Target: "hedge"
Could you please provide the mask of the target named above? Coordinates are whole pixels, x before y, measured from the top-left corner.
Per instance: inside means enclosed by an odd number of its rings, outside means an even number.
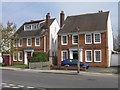
[[[42,52],[33,52],[33,56],[29,58],[29,62],[47,62],[48,60],[48,55],[46,53]]]

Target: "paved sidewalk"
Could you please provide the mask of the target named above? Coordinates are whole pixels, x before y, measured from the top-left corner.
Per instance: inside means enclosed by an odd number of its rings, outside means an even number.
[[[74,75],[78,75],[77,71],[67,70],[42,70],[32,69],[28,69],[14,68],[4,67],[0,67],[1,70],[12,70],[19,71],[32,72],[45,73],[49,73],[62,74]],[[91,76],[89,75],[94,76],[102,76],[106,75],[111,76],[119,76],[117,74],[109,73],[100,73],[90,72],[80,71],[79,75],[87,75]]]

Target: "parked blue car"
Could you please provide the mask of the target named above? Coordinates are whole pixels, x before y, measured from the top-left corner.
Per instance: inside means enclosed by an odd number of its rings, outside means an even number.
[[[74,59],[65,59],[67,60],[63,60],[61,65],[64,66],[64,65],[77,66],[78,60]],[[81,62],[80,63],[81,68],[82,66],[86,66],[86,70],[87,69],[89,68],[89,64]]]

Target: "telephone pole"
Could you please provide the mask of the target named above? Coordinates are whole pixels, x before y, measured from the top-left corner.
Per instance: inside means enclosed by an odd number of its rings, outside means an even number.
[[[79,44],[80,46],[79,35],[79,31],[80,31],[79,27],[77,27],[78,35],[78,57],[77,68],[77,72],[79,75],[80,69],[80,47]]]

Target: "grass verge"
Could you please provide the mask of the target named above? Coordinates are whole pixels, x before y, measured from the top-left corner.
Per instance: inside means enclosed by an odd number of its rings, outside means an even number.
[[[22,64],[18,64],[14,65],[6,65],[1,67],[6,67],[17,68],[28,69],[29,68],[28,65]]]

